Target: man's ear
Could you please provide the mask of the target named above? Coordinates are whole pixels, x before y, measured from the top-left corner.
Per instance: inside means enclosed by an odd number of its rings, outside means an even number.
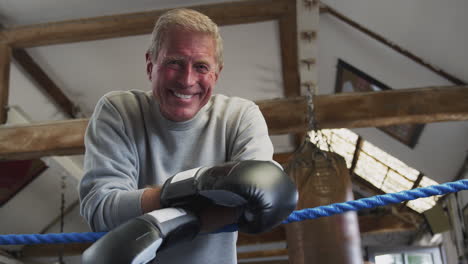
[[[217,81],[221,72],[223,68],[223,66],[220,66],[219,69],[215,74],[215,81]]]
[[[149,80],[152,81],[152,75],[153,63],[151,57],[152,56],[148,53],[150,52],[146,52],[145,56],[146,58],[146,72]]]

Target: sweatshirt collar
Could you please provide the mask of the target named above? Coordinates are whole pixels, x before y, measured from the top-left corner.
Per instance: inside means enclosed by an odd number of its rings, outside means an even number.
[[[206,113],[210,107],[212,103],[212,97],[205,106],[202,107],[194,117],[186,121],[177,122],[168,119],[161,114],[159,101],[154,97],[151,91],[150,93],[153,103],[154,109],[153,111],[156,117],[157,122],[161,122],[162,126],[167,128],[170,130],[188,130],[196,127],[200,125],[201,123],[206,122],[207,117]]]

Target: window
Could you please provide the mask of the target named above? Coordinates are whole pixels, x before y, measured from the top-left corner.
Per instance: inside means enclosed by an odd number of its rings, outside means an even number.
[[[353,158],[356,157],[355,166],[353,169],[353,173],[367,181],[379,189],[386,193],[392,193],[420,187],[425,187],[438,184],[438,183],[396,158],[380,149],[369,142],[361,139],[361,144],[358,143],[360,137],[349,129],[325,129],[316,133],[312,131],[309,135],[313,143],[317,145],[324,150],[330,149],[345,158],[348,168],[352,168]],[[441,196],[432,196],[434,197],[422,198],[408,202],[407,206],[419,213],[421,213],[433,207]],[[389,262],[392,263],[400,263],[398,262]]]
[[[383,251],[377,251],[373,254],[375,264],[443,264],[439,248],[435,247],[436,248],[424,248],[402,249],[395,249],[387,252]]]

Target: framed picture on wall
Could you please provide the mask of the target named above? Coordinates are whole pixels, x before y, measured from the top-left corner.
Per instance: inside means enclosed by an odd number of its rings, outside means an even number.
[[[350,92],[367,92],[389,90],[392,88],[375,79],[358,69],[340,59],[339,58],[337,66],[337,71],[335,89],[335,93]],[[404,124],[402,125],[396,125],[380,127],[377,128],[411,148],[414,148],[425,125],[417,124]]]

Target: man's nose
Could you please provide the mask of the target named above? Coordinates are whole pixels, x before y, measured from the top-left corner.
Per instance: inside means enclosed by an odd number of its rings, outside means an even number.
[[[181,71],[181,75],[180,76],[179,81],[184,88],[187,88],[192,86],[195,85],[196,81],[196,73],[191,66],[187,66]]]

